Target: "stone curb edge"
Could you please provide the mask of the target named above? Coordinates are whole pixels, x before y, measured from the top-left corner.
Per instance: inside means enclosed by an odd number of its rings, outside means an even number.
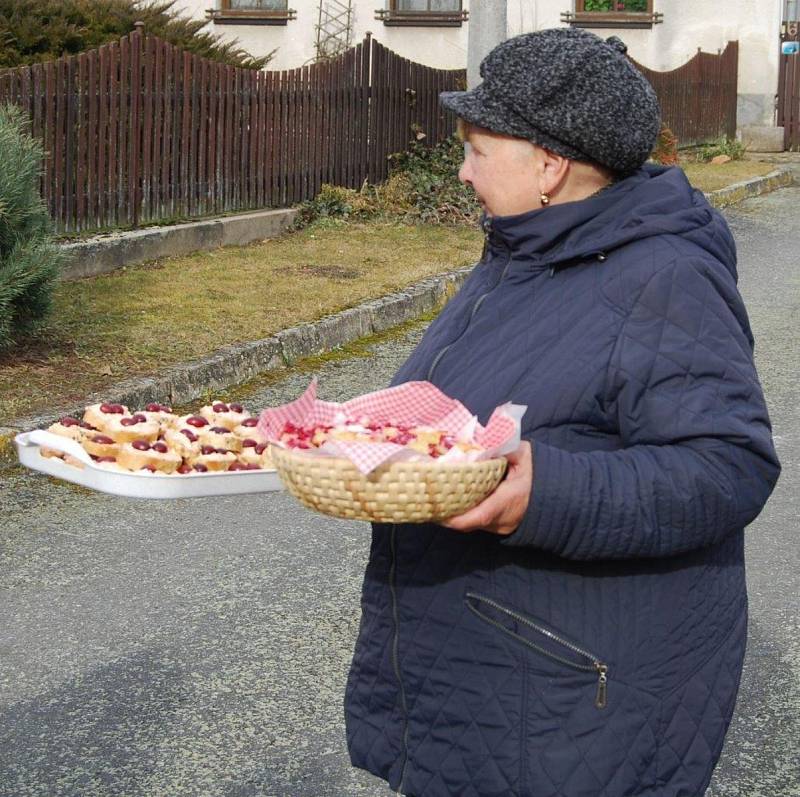
[[[322,354],[362,338],[379,333],[428,313],[443,305],[464,282],[473,267],[470,266],[423,280],[400,291],[323,318],[315,322],[301,324],[281,331],[271,337],[248,343],[226,346],[203,358],[171,367],[158,377],[129,379],[119,383],[100,394],[91,395],[80,405],[67,405],[41,415],[15,419],[7,426],[0,428],[0,470],[16,465],[17,459],[12,439],[20,432],[48,426],[64,415],[82,413],[84,406],[99,401],[109,401],[139,407],[155,401],[179,405],[188,403],[209,390],[223,390],[252,379],[264,373],[290,365],[304,358]]]
[[[733,184],[706,194],[710,204],[716,208],[726,207],[752,197],[767,193],[780,188],[789,186],[795,183],[795,172],[789,167],[781,167],[763,176]]]
[[[225,389],[309,356],[319,355],[363,337],[381,332],[406,321],[412,320],[442,305],[462,285],[472,266],[421,281],[403,290],[313,322],[285,329],[273,336],[259,341],[225,347],[202,359],[174,366],[158,377],[127,380],[98,395],[88,397],[85,404],[103,400],[138,406],[154,401],[168,401],[174,404],[188,403],[208,390]],[[714,207],[721,208],[795,183],[794,171],[788,167],[782,167],[761,177],[742,182],[705,194]],[[9,426],[0,427],[0,470],[13,466],[18,462],[12,440],[20,432],[49,425],[63,415],[82,411],[83,404],[63,407],[46,414],[13,420]]]

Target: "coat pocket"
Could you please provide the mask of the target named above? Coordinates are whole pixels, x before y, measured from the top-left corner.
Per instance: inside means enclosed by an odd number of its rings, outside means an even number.
[[[608,665],[597,655],[569,640],[540,621],[501,604],[493,599],[479,593],[470,591],[465,594],[464,600],[468,609],[482,620],[538,654],[573,670],[597,674],[597,686],[594,703],[596,709],[606,709],[607,702]]]

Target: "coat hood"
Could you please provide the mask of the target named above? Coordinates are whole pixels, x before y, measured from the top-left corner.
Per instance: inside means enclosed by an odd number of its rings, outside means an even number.
[[[490,246],[509,248],[515,258],[526,260],[533,267],[545,265],[561,268],[601,253],[607,254],[625,244],[652,236],[668,234],[680,235],[700,247],[729,268],[735,277],[735,243],[724,218],[712,209],[702,192],[692,188],[680,168],[648,165],[587,200],[556,205],[513,216],[496,217],[486,220]]]

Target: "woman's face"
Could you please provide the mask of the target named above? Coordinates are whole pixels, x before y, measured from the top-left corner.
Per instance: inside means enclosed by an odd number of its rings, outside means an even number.
[[[501,216],[516,215],[541,207],[539,182],[540,164],[536,146],[525,140],[497,133],[471,125],[465,125],[465,138],[467,142],[465,158],[459,172],[459,181],[473,188],[484,211],[491,216]]]

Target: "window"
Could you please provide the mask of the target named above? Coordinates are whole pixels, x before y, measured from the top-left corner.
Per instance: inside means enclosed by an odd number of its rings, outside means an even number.
[[[210,10],[206,14],[217,24],[285,25],[288,20],[296,19],[296,12],[288,7],[288,0],[221,0],[219,9]]]
[[[661,23],[663,15],[653,10],[653,0],[575,0],[575,12],[562,12],[562,20],[576,27],[616,28],[626,27],[651,28],[653,24]]]
[[[382,20],[386,26],[424,26],[447,27],[460,27],[468,17],[467,12],[463,10],[461,0],[389,0],[389,8],[376,10],[376,18]]]

